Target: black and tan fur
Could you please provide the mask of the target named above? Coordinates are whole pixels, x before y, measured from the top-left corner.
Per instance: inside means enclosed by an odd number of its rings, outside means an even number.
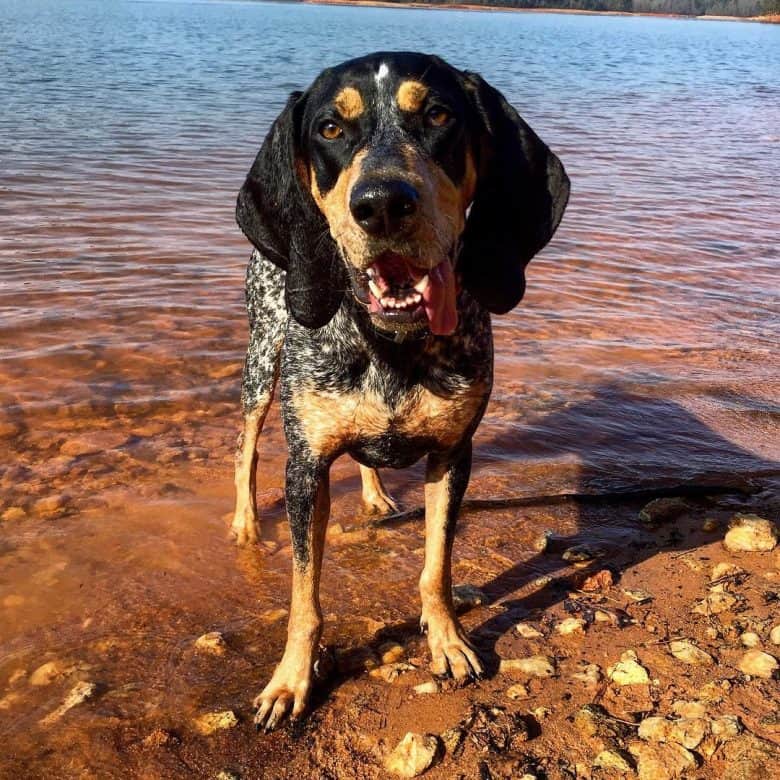
[[[288,713],[297,718],[306,707],[322,622],[318,588],[329,502],[329,468],[336,457],[348,452],[361,466],[364,502],[378,512],[395,510],[375,470],[382,467],[404,468],[427,456],[425,562],[420,581],[423,626],[427,628],[433,670],[462,680],[481,673],[480,661],[455,616],[451,595],[450,558],[458,510],[470,477],[472,436],[482,417],[491,391],[493,363],[490,313],[507,313],[524,295],[524,266],[552,237],[567,203],[569,184],[562,165],[499,94],[476,74],[458,71],[436,57],[409,53],[378,53],[324,71],[306,92],[293,94],[268,135],[238,197],[237,220],[255,247],[246,277],[250,338],[243,383],[245,429],[239,444],[236,473],[237,502],[233,530],[240,543],[258,539],[254,486],[257,438],[278,380],[289,457],[286,472],[286,500],[294,552],[293,587],[286,651],[271,680],[256,700],[258,727],[273,728]],[[432,335],[424,311],[370,310],[365,285],[371,265],[389,254],[403,257],[413,281],[446,260],[456,279],[457,326],[447,335]],[[364,191],[369,210],[360,210]]]

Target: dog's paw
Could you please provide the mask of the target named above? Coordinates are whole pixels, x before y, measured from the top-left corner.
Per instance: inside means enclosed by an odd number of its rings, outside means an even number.
[[[289,715],[292,720],[298,719],[304,713],[310,695],[312,680],[312,673],[310,668],[306,671],[294,668],[283,661],[277,668],[271,680],[261,693],[254,699],[253,705],[256,710],[254,721],[257,730],[272,731]]]
[[[385,492],[376,492],[368,494],[364,493],[362,499],[363,506],[368,514],[382,516],[395,514],[401,511],[401,505],[391,496]]]
[[[230,534],[238,546],[246,546],[258,543],[260,539],[260,529],[258,520],[256,514],[250,511],[236,511],[231,524]]]
[[[451,676],[457,683],[464,683],[471,679],[479,679],[483,674],[483,669],[476,650],[469,640],[465,632],[454,617],[450,618],[423,621],[423,627],[427,627],[428,642],[432,657],[430,669],[433,674],[439,676]]]

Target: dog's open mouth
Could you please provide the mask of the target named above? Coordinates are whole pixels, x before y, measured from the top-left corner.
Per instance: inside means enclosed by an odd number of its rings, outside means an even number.
[[[404,257],[387,251],[363,272],[353,272],[353,280],[358,299],[367,307],[370,314],[384,321],[389,325],[408,326],[418,323],[422,326],[426,321],[431,332],[436,335],[451,335],[457,326],[456,285],[451,262],[446,259],[430,270],[420,269]]]

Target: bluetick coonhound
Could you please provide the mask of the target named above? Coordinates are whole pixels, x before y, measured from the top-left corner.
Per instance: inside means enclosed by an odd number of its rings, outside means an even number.
[[[249,263],[246,288],[250,333],[242,390],[245,427],[239,442],[236,472],[237,503],[232,530],[241,544],[258,538],[255,498],[256,443],[278,379],[287,445],[286,500],[294,557],[292,595],[286,650],[269,683],[255,701],[257,727],[273,728],[288,714],[299,717],[307,705],[322,623],[318,591],[329,505],[329,470],[333,460],[346,452],[360,464],[364,501],[373,511],[392,512],[396,507],[375,469],[407,467],[427,455],[425,487],[425,560],[420,581],[423,627],[427,629],[433,672],[464,680],[482,672],[479,658],[455,616],[451,592],[451,552],[457,515],[471,472],[471,441],[491,393],[493,358],[490,314],[505,314],[524,296],[524,266],[551,240],[568,200],[569,182],[562,164],[496,90],[475,73],[460,71],[434,56],[396,52],[372,54],[323,71],[305,92],[294,92],[271,128],[238,195],[237,222],[256,249]]]

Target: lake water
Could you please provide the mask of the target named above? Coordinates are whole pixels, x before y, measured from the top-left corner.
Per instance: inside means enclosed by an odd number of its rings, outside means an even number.
[[[471,496],[495,496],[777,476],[780,457],[780,252],[780,27],[745,23],[527,13],[486,13],[231,2],[55,2],[2,0],[0,29],[0,472],[4,573],[0,573],[0,677],[47,655],[54,637],[66,648],[148,633],[139,604],[175,623],[180,597],[203,602],[202,621],[208,622],[214,591],[244,591],[247,576],[255,589],[234,612],[250,621],[257,592],[273,607],[285,606],[289,556],[271,556],[259,570],[246,558],[240,573],[227,574],[236,556],[223,540],[232,496],[232,459],[246,328],[242,284],[249,247],[233,222],[235,196],[269,125],[292,90],[305,87],[322,67],[374,50],[407,49],[435,52],[460,67],[479,71],[506,96],[563,161],[573,182],[570,205],[554,241],[529,267],[527,296],[517,311],[496,320],[497,374],[493,399],[477,436]],[[261,442],[260,491],[269,545],[286,549],[281,495],[285,447],[277,415],[272,414]],[[349,525],[356,484],[354,465],[336,465],[334,519]],[[154,682],[161,708],[179,706],[164,640],[176,633],[167,623],[157,644],[161,671]],[[355,550],[332,565],[345,567],[339,588],[365,590],[360,578],[377,562]],[[390,486],[408,505],[419,501],[419,470],[389,475]],[[411,576],[420,561],[400,548],[395,577]],[[29,714],[14,714],[13,733],[52,703],[39,696]],[[207,547],[226,570],[205,575]],[[519,529],[517,538],[529,546],[533,531]],[[141,662],[119,654],[139,675]],[[506,517],[485,521],[495,531]]]

